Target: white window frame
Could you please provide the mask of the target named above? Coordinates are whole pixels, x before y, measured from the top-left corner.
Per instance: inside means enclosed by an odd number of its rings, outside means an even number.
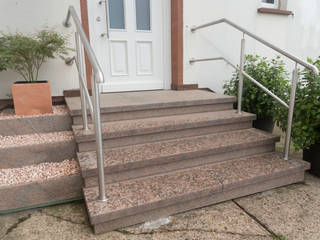
[[[260,0],[261,2],[261,7],[266,8],[270,8],[277,9],[279,6],[279,1],[281,0],[274,0],[274,3],[266,3],[261,0]]]

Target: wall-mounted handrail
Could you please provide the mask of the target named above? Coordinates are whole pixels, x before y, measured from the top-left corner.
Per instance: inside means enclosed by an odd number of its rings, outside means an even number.
[[[241,113],[242,94],[243,88],[243,77],[245,77],[256,85],[269,95],[279,102],[280,104],[288,109],[288,120],[286,136],[285,142],[284,159],[287,160],[289,159],[290,146],[292,126],[293,116],[294,110],[296,89],[298,80],[298,64],[299,64],[311,70],[317,75],[319,74],[319,70],[317,67],[302,59],[297,57],[294,55],[285,51],[251,32],[225,18],[223,18],[218,20],[197,26],[191,27],[191,32],[193,33],[200,29],[205,28],[222,23],[226,23],[235,28],[243,33],[243,37],[241,40],[240,67],[240,68],[237,67],[224,57],[213,58],[193,59],[190,60],[190,63],[218,60],[224,60],[236,69],[239,73],[238,98],[238,113],[242,114]],[[247,35],[276,51],[281,54],[287,57],[295,62],[295,68],[292,74],[292,80],[290,97],[290,101],[289,105],[264,86],[244,71],[245,53],[245,35]]]
[[[305,67],[311,70],[317,75],[319,74],[319,70],[317,67],[302,59],[282,49],[267,41],[253,33],[240,26],[229,20],[225,18],[221,18],[221,19],[204,24],[196,26],[193,26],[191,29],[192,33],[200,29],[216,25],[221,23],[225,23],[235,28],[245,34],[251,37],[265,45],[269,47],[283,55]]]
[[[76,49],[76,55],[75,60],[77,69],[78,69],[80,93],[82,115],[83,123],[83,127],[84,131],[89,131],[88,120],[87,108],[88,106],[91,115],[94,126],[95,137],[96,143],[96,151],[98,172],[99,186],[99,201],[107,201],[106,191],[105,186],[104,163],[103,152],[103,145],[101,125],[100,104],[100,83],[104,83],[104,77],[103,73],[92,48],[82,26],[79,18],[73,6],[69,6],[67,16],[63,24],[66,27],[71,27],[71,17],[75,25],[76,31],[75,35]],[[87,85],[85,70],[84,57],[84,50],[88,58],[92,68],[93,76],[91,80],[93,101],[91,99]]]
[[[289,109],[289,107],[287,103],[286,103],[267,88],[257,81],[247,73],[244,71],[243,70],[243,75],[260,88],[266,93],[272,97],[277,101],[283,106],[288,109]],[[188,61],[192,64],[197,62],[214,61],[222,60],[224,61],[231,66],[236,70],[239,72],[240,72],[240,68],[231,63],[232,62],[224,57],[216,57],[214,58],[204,58],[192,59]]]

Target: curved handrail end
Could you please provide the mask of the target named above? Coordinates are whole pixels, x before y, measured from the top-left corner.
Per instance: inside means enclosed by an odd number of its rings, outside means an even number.
[[[98,73],[97,71],[99,81],[97,82],[100,83],[104,83],[104,76],[103,72],[99,69]]]
[[[315,75],[319,75],[319,70],[316,66],[312,65],[312,71],[313,71]]]
[[[69,22],[68,23],[65,19],[65,21],[63,21],[63,26],[67,28],[69,28],[73,25]]]
[[[68,8],[66,19],[63,21],[63,26],[67,28],[71,27],[72,25],[70,19],[71,15],[71,11],[75,11],[74,7],[70,5]]]

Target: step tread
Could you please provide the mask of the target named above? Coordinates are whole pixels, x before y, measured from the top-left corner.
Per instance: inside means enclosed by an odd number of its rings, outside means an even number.
[[[37,183],[45,181],[49,181],[55,179],[66,176],[75,175],[79,174],[80,170],[78,162],[74,159],[65,159],[64,161],[56,163],[57,162],[48,162],[32,165],[15,168],[0,169],[0,190],[4,188],[12,188],[17,186],[24,185],[37,182]]]
[[[252,128],[252,129],[239,130],[230,132],[220,133],[201,136],[184,138],[173,140],[143,144],[123,147],[105,150],[104,155],[104,165],[107,172],[115,172],[136,167],[145,167],[146,164],[155,165],[160,162],[164,162],[164,159],[168,159],[168,161],[172,161],[173,157],[182,156],[187,156],[192,154],[192,157],[198,157],[205,154],[211,154],[235,150],[242,148],[252,147],[263,144],[278,142],[280,138],[257,129]],[[83,176],[96,175],[97,172],[96,151],[79,153],[78,154],[78,158]]]
[[[30,134],[20,135],[4,136],[0,136],[0,150],[11,148],[26,146],[33,146],[45,144],[55,143],[69,141],[73,141],[74,137],[73,136],[73,132],[71,131],[59,131],[61,132],[40,133]]]
[[[256,116],[250,113],[245,113],[239,114],[234,110],[225,110],[227,111],[197,113],[180,115],[140,119],[119,121],[115,122],[108,122],[102,123],[103,138],[105,139],[128,136],[139,135],[166,131],[184,129],[198,127],[203,127],[224,124],[255,120]],[[75,125],[73,129],[77,142],[94,141],[94,132],[91,124],[90,126],[90,130],[84,131],[82,126]]]
[[[235,97],[223,95],[202,90],[179,91],[165,90],[159,91],[128,92],[122,93],[109,93],[100,95],[101,103],[101,112],[104,113],[118,112],[133,111],[151,109],[156,109],[172,107],[194,106],[195,105],[209,104],[229,102],[235,102]],[[81,115],[81,106],[79,97],[73,97],[71,98],[66,98],[66,102],[68,106],[71,116]]]
[[[98,196],[98,187],[84,188],[84,195],[86,202],[91,223],[96,224],[162,207],[202,197],[248,185],[253,184],[300,171],[303,171],[309,168],[309,164],[299,160],[284,161],[281,153],[268,153],[239,159],[232,161],[212,164],[171,173],[148,177],[117,183],[107,185],[106,190],[109,198],[107,202],[100,202],[96,200]]]
[[[48,114],[43,114],[28,116],[24,116],[16,115],[14,111],[14,109],[10,108],[4,110],[0,112],[0,121],[3,120],[23,119],[30,119],[43,118],[47,118],[64,115],[68,115],[68,111],[66,105],[58,105],[52,107],[53,112]]]

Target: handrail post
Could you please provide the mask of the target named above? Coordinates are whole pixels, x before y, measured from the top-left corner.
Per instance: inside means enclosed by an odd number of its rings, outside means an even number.
[[[101,123],[100,112],[100,91],[99,86],[97,83],[97,77],[95,73],[92,79],[92,89],[94,100],[94,126],[95,128],[96,146],[97,163],[98,171],[99,192],[99,196],[98,200],[104,202],[108,200],[106,193],[105,183],[104,166],[103,150],[102,135]]]
[[[78,32],[75,32],[76,48],[78,65],[79,67],[78,71],[79,77],[84,76],[84,65],[83,58],[84,60],[83,48],[81,44],[80,36],[79,36]],[[84,93],[84,86],[83,88],[81,81],[79,84],[80,92],[81,108],[82,112],[83,128],[86,132],[89,128],[88,127],[88,123],[87,106],[86,99]]]
[[[243,85],[243,75],[245,59],[245,39],[244,36],[241,40],[241,45],[240,62],[240,69],[239,76],[238,93],[238,105],[237,110],[238,114],[241,114],[242,110],[242,103]]]
[[[294,109],[295,102],[296,90],[298,78],[298,71],[297,67],[298,65],[296,62],[295,66],[295,70],[293,70],[292,76],[292,80],[290,97],[290,101],[288,115],[288,121],[286,134],[285,143],[284,159],[287,160],[289,160],[289,156],[291,137],[292,125]]]
[[[89,41],[83,29],[79,18],[73,6],[69,6],[68,13],[66,19],[64,22],[65,27],[71,27],[70,18],[72,17],[74,21],[77,30],[75,35],[76,39],[77,55],[76,64],[78,69],[80,84],[81,104],[83,121],[85,130],[88,130],[88,123],[87,108],[88,106],[93,120],[96,144],[96,150],[99,186],[99,194],[98,201],[104,202],[108,200],[106,194],[105,184],[103,148],[102,131],[101,127],[100,104],[100,92],[99,83],[104,83],[104,78],[103,73],[99,64],[97,60],[94,52],[90,45]],[[92,87],[93,103],[90,97],[86,83],[84,59],[84,51],[85,51],[91,64],[93,71],[93,75],[91,79]]]

